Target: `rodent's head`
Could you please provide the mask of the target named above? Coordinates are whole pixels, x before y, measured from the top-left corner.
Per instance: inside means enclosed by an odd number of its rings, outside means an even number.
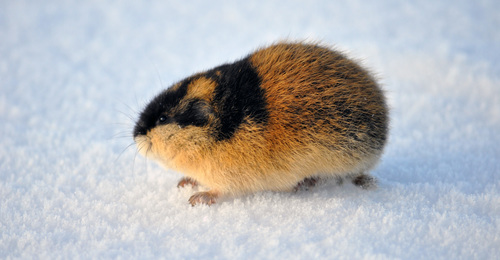
[[[176,84],[158,95],[149,103],[141,114],[134,128],[133,133],[134,139],[138,147],[139,153],[147,157],[154,159],[169,167],[176,156],[195,154],[201,149],[208,146],[213,140],[211,133],[215,118],[214,114],[215,112],[211,104],[216,83],[210,79],[202,76],[194,76]]]

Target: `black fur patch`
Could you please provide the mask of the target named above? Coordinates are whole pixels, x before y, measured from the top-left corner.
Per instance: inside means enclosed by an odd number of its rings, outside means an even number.
[[[137,121],[133,131],[133,136],[144,135],[151,129],[160,124],[159,119],[162,115],[177,105],[187,93],[187,87],[192,79],[185,79],[177,89],[168,89],[164,91],[157,96],[149,103],[141,114],[138,121]],[[169,120],[170,123],[170,117]]]
[[[217,84],[212,104],[218,108],[216,115],[219,121],[215,135],[216,140],[220,141],[230,139],[246,118],[254,123],[262,124],[266,124],[268,120],[268,113],[264,96],[264,89],[260,88],[261,80],[254,68],[252,67],[248,58],[229,64],[222,65],[206,72],[206,76],[214,80]]]
[[[211,110],[210,105],[203,101],[198,99],[194,99],[189,101],[188,105],[180,112],[173,116],[175,117],[172,119],[182,127],[190,125],[198,126],[199,127],[208,124],[209,113],[213,110]]]

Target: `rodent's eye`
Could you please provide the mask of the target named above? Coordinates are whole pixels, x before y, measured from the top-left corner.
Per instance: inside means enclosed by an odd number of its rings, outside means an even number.
[[[163,124],[167,123],[168,121],[168,117],[165,115],[161,115],[158,120],[158,123]]]

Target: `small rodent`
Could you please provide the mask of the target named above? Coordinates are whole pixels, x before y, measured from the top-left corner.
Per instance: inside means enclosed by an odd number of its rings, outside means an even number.
[[[211,205],[222,196],[247,194],[259,191],[293,191],[300,187],[314,185],[319,178],[326,177],[350,178],[354,184],[364,187],[373,179],[366,173],[375,166],[381,155],[388,136],[388,111],[383,92],[369,73],[344,55],[320,44],[281,42],[258,50],[238,61],[222,65],[186,78],[160,93],[143,110],[133,130],[134,139],[141,154],[186,175],[177,186],[202,185],[210,190],[196,193],[188,200],[193,205],[200,203]]]

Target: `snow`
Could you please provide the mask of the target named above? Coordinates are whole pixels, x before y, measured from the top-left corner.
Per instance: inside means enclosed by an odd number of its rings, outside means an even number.
[[[209,1],[32,1],[0,1],[0,258],[161,258],[174,259],[197,258],[247,259],[500,259],[500,24],[500,1],[391,1]],[[348,183],[340,185],[330,181],[311,190],[292,193],[265,192],[221,201],[217,205],[191,207],[187,201],[193,189],[177,189],[176,184],[182,174],[165,170],[138,155],[132,145],[131,130],[138,111],[160,90],[191,74],[241,57],[258,47],[284,38],[319,40],[346,52],[376,73],[386,91],[391,109],[390,141],[380,164],[372,173],[380,180],[377,190],[361,190]]]

